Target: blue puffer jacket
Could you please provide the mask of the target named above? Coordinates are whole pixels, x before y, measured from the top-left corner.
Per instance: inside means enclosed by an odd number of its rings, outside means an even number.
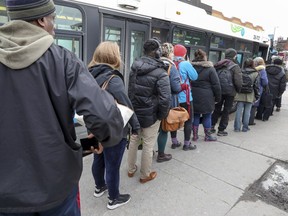
[[[134,61],[131,67],[131,71],[129,81],[128,94],[133,106],[141,127],[146,128],[154,124],[157,120],[161,120],[165,118],[168,114],[170,106],[171,91],[170,86],[169,78],[167,74],[167,68],[163,62],[163,61],[148,56],[144,56]]]
[[[197,80],[198,76],[198,74],[197,72],[191,64],[190,62],[186,61],[181,61],[178,66],[178,69],[180,73],[181,81],[182,84],[185,83],[188,85],[189,85],[190,102],[194,101],[193,100],[192,94],[190,86],[190,81],[192,81]],[[179,103],[183,103],[187,102],[186,98],[187,92],[183,91],[182,91],[178,94]]]

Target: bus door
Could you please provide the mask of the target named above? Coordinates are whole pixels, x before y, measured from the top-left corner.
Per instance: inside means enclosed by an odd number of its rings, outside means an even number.
[[[82,52],[82,37],[81,35],[65,34],[58,33],[55,37],[54,40],[55,44],[59,45],[67,49],[72,52],[78,57],[81,59],[83,59]]]
[[[102,41],[115,41],[119,45],[121,54],[121,58],[123,63],[120,70],[124,77],[125,87],[128,91],[128,84],[129,78],[130,68],[135,58],[142,56],[143,52],[143,46],[144,42],[148,39],[149,35],[150,24],[147,22],[140,23],[124,17],[113,16],[109,15],[103,15],[103,28]]]

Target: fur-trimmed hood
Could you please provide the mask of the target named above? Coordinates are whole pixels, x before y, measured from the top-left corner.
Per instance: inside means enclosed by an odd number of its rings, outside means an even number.
[[[196,62],[192,61],[191,64],[194,66],[198,66],[207,67],[208,68],[213,67],[213,63],[210,61],[194,61]]]

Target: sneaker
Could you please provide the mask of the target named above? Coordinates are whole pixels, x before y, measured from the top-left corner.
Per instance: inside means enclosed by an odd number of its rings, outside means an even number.
[[[172,159],[172,155],[170,154],[165,154],[165,153],[161,155],[158,154],[157,158],[157,162],[160,162],[158,163],[168,161]]]
[[[276,110],[278,112],[280,112],[280,107],[277,107]]]
[[[119,197],[117,199],[111,200],[109,199],[107,206],[108,209],[113,210],[121,206],[126,204],[130,201],[131,197],[129,194],[119,194]]]
[[[198,147],[196,145],[192,145],[191,143],[188,145],[183,145],[183,150],[186,151],[190,150],[194,150]]]
[[[228,132],[227,132],[223,130],[224,131],[218,131],[217,136],[227,136],[228,134]]]
[[[240,129],[234,129],[234,132],[240,132]]]
[[[107,187],[107,185],[104,186],[99,189],[96,187],[95,188],[94,195],[93,193],[94,197],[100,198],[98,197],[100,197],[108,190]]]
[[[242,132],[246,132],[250,130],[249,126],[248,128],[242,128]]]
[[[171,147],[172,149],[176,149],[176,148],[181,146],[182,145],[181,142],[179,142],[176,144],[172,143]]]

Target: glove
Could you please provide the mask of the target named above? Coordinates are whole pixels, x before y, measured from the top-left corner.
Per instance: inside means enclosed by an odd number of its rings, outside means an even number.
[[[187,90],[189,87],[190,86],[186,83],[182,83],[184,84],[181,84],[181,88],[182,92],[183,90]]]
[[[133,129],[132,131],[132,135],[139,135],[140,129]]]

